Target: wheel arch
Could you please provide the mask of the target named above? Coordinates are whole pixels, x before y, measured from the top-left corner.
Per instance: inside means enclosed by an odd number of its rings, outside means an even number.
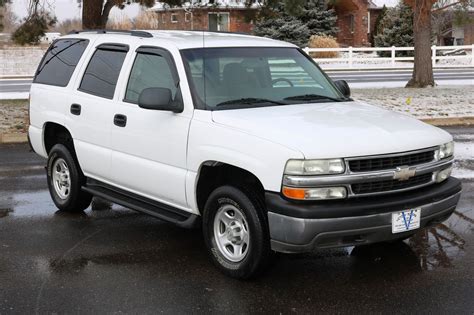
[[[256,194],[261,195],[263,197],[265,190],[263,183],[254,173],[241,167],[221,161],[208,160],[202,163],[199,168],[197,176],[194,195],[199,213],[202,213],[206,202],[213,190],[222,185],[229,185],[237,187],[245,187],[254,189]]]
[[[71,132],[64,126],[56,122],[50,121],[43,124],[43,146],[46,154],[48,155],[54,145],[60,143],[66,146],[70,150],[73,155],[75,155],[75,150],[73,138]]]

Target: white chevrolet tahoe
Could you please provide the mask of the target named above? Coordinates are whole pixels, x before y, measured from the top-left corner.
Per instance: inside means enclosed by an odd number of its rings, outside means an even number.
[[[275,251],[288,253],[305,252],[320,248],[361,245],[407,238],[417,231],[447,219],[455,209],[461,193],[460,181],[450,176],[453,162],[453,138],[444,131],[404,115],[352,100],[349,88],[344,81],[333,82],[310,57],[293,44],[238,34],[166,31],[93,32],[76,32],[60,38],[52,44],[38,67],[31,89],[29,138],[33,150],[47,159],[47,178],[51,197],[58,208],[64,211],[82,211],[90,205],[92,196],[97,196],[187,228],[201,226],[208,251],[214,263],[226,274],[238,278],[249,278],[265,268]]]

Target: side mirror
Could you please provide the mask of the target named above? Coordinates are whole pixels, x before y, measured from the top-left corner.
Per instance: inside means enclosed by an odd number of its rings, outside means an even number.
[[[351,94],[350,88],[348,84],[345,80],[339,80],[334,82],[339,91],[347,98],[349,98]]]
[[[171,111],[175,113],[179,113],[183,111],[183,103],[173,102],[172,97],[172,91],[167,88],[160,88],[148,88],[143,90],[139,95],[138,104],[140,108],[154,110]]]

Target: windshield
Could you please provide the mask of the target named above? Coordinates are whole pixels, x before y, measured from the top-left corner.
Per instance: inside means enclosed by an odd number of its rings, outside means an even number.
[[[346,100],[315,64],[296,48],[285,48],[233,47],[231,48],[206,48],[183,50],[182,55],[185,63],[194,100],[199,109],[216,110],[309,103],[341,101]]]

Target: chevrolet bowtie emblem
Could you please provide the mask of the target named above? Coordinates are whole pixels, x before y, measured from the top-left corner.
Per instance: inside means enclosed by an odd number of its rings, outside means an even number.
[[[394,174],[393,179],[401,181],[404,181],[410,179],[410,178],[415,176],[416,171],[416,167],[402,166],[398,167],[397,167]]]

